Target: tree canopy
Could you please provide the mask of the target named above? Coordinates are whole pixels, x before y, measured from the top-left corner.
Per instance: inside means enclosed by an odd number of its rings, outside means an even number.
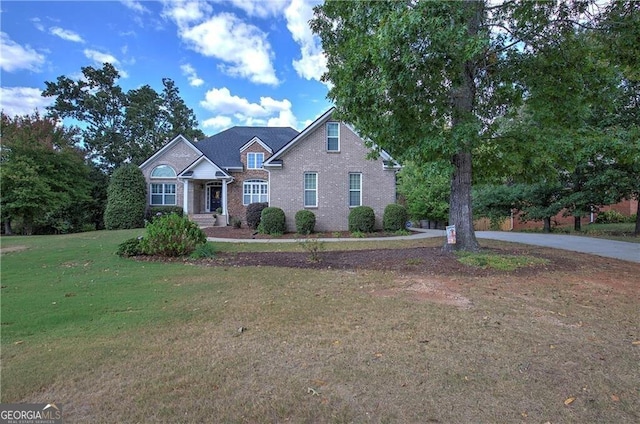
[[[0,147],[0,205],[6,233],[11,233],[11,223],[20,223],[24,233],[30,234],[35,231],[44,232],[59,232],[78,231],[83,223],[90,199],[89,168],[85,165],[82,152],[75,145],[74,133],[58,126],[53,119],[40,117],[37,113],[30,116],[16,117],[10,118],[2,112],[1,117],[2,136]]]
[[[54,118],[70,118],[76,120],[82,128],[82,140],[88,151],[89,157],[109,172],[124,163],[140,164],[168,141],[180,134],[192,139],[203,138],[204,134],[197,127],[197,122],[193,110],[187,107],[173,81],[167,78],[162,79],[164,89],[160,94],[148,85],[125,92],[116,84],[120,76],[114,66],[106,62],[100,70],[90,66],[82,68],[82,77],[77,80],[64,76],[59,76],[56,82],[47,82],[43,95],[56,97],[54,104],[47,108],[50,116]]]

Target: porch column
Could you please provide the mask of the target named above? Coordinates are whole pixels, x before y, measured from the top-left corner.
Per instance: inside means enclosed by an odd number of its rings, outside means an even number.
[[[227,226],[229,223],[229,217],[227,205],[227,186],[228,182],[226,179],[222,181],[222,207],[226,222]]]
[[[187,179],[183,180],[183,211],[185,215],[188,215],[189,213],[188,201],[189,197],[189,181],[190,180]]]

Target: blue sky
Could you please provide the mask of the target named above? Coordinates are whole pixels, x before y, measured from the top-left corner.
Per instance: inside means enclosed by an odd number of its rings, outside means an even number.
[[[125,91],[147,84],[161,93],[163,77],[172,78],[187,106],[193,109],[204,133],[209,136],[233,125],[288,126],[301,130],[332,105],[326,98],[328,87],[319,81],[326,66],[319,39],[311,33],[308,23],[317,0],[138,1],[4,1],[0,3],[1,34],[0,57],[0,101],[3,112],[12,116],[33,113],[36,108],[42,113],[51,100],[40,97],[46,81],[54,82],[60,74],[75,79],[81,78],[81,68],[87,66],[101,68],[104,62],[112,63],[122,75],[118,83]]]

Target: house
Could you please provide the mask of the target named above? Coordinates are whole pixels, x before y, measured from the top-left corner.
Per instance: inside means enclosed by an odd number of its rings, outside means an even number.
[[[375,210],[377,227],[381,227],[384,207],[396,201],[396,172],[399,166],[383,151],[376,160],[366,159],[371,150],[349,125],[332,119],[334,108],[326,112],[301,132],[284,127],[233,127],[200,141],[192,142],[181,136],[174,138],[140,166],[148,185],[149,206],[179,205],[194,220],[210,225],[207,221],[219,207],[226,224],[235,216],[245,222],[246,208],[251,203],[266,202],[285,211],[287,231],[295,231],[295,213],[305,208],[316,214],[316,231],[338,231],[348,229],[348,216],[351,208],[362,205],[370,206]]]

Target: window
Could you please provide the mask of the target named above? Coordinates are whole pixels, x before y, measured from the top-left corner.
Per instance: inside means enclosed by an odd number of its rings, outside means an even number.
[[[247,155],[247,168],[250,169],[263,169],[264,153],[259,153],[249,152]]]
[[[339,123],[335,122],[328,122],[326,126],[327,136],[327,151],[333,152],[337,152],[340,150],[339,135]]]
[[[362,173],[349,173],[349,206],[352,207],[361,206],[362,202]]]
[[[243,205],[248,205],[252,203],[268,202],[268,186],[266,181],[262,180],[246,180],[243,185]]]
[[[171,166],[167,165],[160,165],[153,169],[151,173],[151,178],[175,178],[176,174],[174,170]]]
[[[304,173],[304,207],[317,207],[317,173]]]
[[[153,183],[155,184],[151,184],[151,205],[176,205],[176,184],[157,184]]]

